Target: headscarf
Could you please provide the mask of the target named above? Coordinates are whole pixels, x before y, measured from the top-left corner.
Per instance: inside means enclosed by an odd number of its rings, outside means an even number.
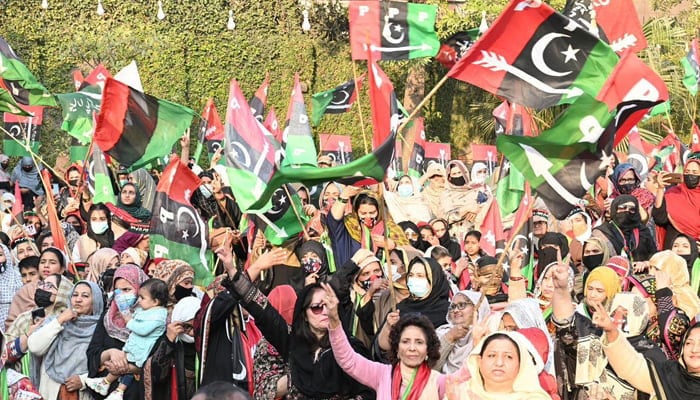
[[[539,304],[535,299],[529,298],[523,298],[511,302],[504,308],[503,313],[511,316],[519,329],[530,328],[538,328],[545,334],[548,339],[549,349],[549,355],[544,369],[549,373],[554,373],[554,358],[553,354],[554,346],[541,310]]]
[[[475,162],[472,166],[470,177],[470,182],[473,184],[477,184],[482,185],[485,183],[484,179],[480,178],[479,177],[478,172],[482,170],[487,169],[488,171],[488,167],[485,163],[479,162]]]
[[[605,289],[606,297],[606,302],[605,306],[609,305],[613,298],[621,289],[621,280],[616,271],[606,266],[602,266],[594,269],[588,276],[585,284],[584,285],[584,296],[586,296],[588,289],[587,282],[598,281],[602,283]]]
[[[690,285],[695,293],[700,293],[700,261],[698,257],[699,253],[697,243],[696,241],[687,235],[680,233],[670,242],[671,247],[678,238],[683,237],[687,239],[690,245],[690,255],[682,255],[681,257],[685,259],[690,276]],[[671,250],[669,247],[665,250]]]
[[[669,274],[671,281],[671,289],[673,293],[674,305],[684,311],[689,317],[696,316],[700,311],[700,300],[689,284],[689,276],[685,260],[668,249],[657,253],[649,260],[650,265]]]
[[[537,265],[534,272],[534,279],[538,280],[541,275],[543,268],[553,262],[557,261],[556,249],[549,247],[543,247],[546,245],[552,245],[559,248],[561,257],[563,260],[569,253],[568,239],[562,233],[556,232],[547,232],[539,239],[538,246],[539,248]]]
[[[179,301],[175,297],[176,288],[185,280],[189,278],[194,279],[195,273],[194,269],[188,264],[181,260],[183,264],[174,269],[167,282],[168,289],[169,293],[169,299],[170,305],[173,305]]]
[[[700,185],[693,189],[689,189],[682,181],[681,183],[666,190],[664,197],[666,205],[666,209],[669,219],[674,227],[680,232],[689,235],[695,240],[700,240]],[[700,164],[700,160],[695,159],[691,159],[686,162],[685,167],[692,162]]]
[[[301,267],[304,277],[312,273],[316,273],[319,277],[319,281],[325,281],[325,279],[330,273],[328,259],[325,247],[320,242],[312,240],[307,240],[297,247],[295,251],[297,257],[300,263],[302,263],[302,258],[306,253],[311,252],[315,254],[320,259],[320,265],[313,266],[313,270],[309,270],[302,265]]]
[[[354,201],[352,214],[348,215],[344,218],[344,224],[350,237],[359,243],[362,248],[367,248],[376,253],[377,249],[375,245],[371,242],[370,234],[375,235],[386,236],[395,242],[396,246],[404,246],[409,244],[402,229],[398,226],[388,214],[383,206],[383,202],[377,193],[368,190],[364,190],[357,195]],[[377,208],[378,212],[376,222],[372,228],[368,230],[361,222],[357,214],[357,210],[359,206],[359,200],[365,196],[372,198],[376,200],[378,204]]]
[[[425,266],[426,276],[430,285],[430,291],[425,297],[418,299],[410,296],[397,304],[397,309],[404,315],[408,313],[419,313],[425,315],[430,319],[434,326],[440,326],[446,323],[446,316],[449,305],[449,286],[446,278],[441,266],[433,259],[420,257],[416,257],[406,268],[408,276],[416,264],[420,263]]]
[[[134,202],[130,205],[126,205],[122,202],[121,197],[121,192],[117,199],[117,207],[127,212],[128,214],[137,219],[143,221],[151,218],[151,211],[142,206],[142,201],[141,194],[135,184],[131,183],[128,183],[122,186],[122,191],[125,187],[129,186],[133,187],[135,192],[136,192]]]
[[[528,351],[532,356],[537,370],[540,385],[552,398],[552,400],[559,400],[558,387],[555,376],[544,369],[544,364],[552,361],[548,358],[552,356],[551,341],[549,336],[537,328],[526,328],[517,330],[516,333],[523,335],[527,339]]]
[[[642,180],[637,171],[631,163],[622,163],[617,165],[614,169],[610,179],[612,181],[613,189],[610,197],[613,199],[621,195],[619,179],[628,171],[633,171],[636,182],[635,188],[628,194],[636,197],[641,207],[648,210],[654,202],[655,196],[652,192],[640,186]]]
[[[89,285],[92,295],[92,311],[90,315],[80,315],[74,320],[68,321],[63,324],[63,330],[58,334],[45,355],[43,361],[47,375],[56,382],[63,383],[72,375],[81,375],[88,372],[87,358],[75,355],[85,354],[92,338],[94,331],[102,313],[104,305],[102,291],[95,282],[85,281],[80,281],[71,289],[70,298],[77,287],[81,285]]]
[[[273,306],[286,322],[291,326],[294,311],[294,307],[297,299],[297,295],[292,286],[288,285],[280,285],[273,288],[268,295],[269,304]]]
[[[600,263],[593,268],[603,265],[605,265],[610,257],[610,249],[604,241],[600,237],[593,236],[584,241],[582,250],[582,254],[586,247],[592,245],[596,246],[598,248],[602,251],[602,258]],[[582,256],[582,264],[585,257],[592,257],[590,256]]]
[[[423,240],[420,234],[420,229],[414,222],[410,221],[404,221],[399,223],[399,225],[404,232],[409,229],[415,232],[417,236],[416,240],[409,240],[410,245],[416,249],[422,252],[426,251],[431,245],[431,244]]]
[[[98,283],[102,274],[106,271],[109,264],[114,258],[119,256],[118,252],[110,248],[100,248],[94,252],[91,256],[88,257],[89,270],[85,280],[87,280]]]
[[[132,180],[132,182],[137,189],[138,194],[139,194],[144,208],[148,210],[152,209],[155,198],[156,190],[156,186],[152,176],[148,172],[145,168],[140,168],[130,173]]]
[[[167,282],[170,278],[174,271],[178,268],[182,266],[190,266],[186,261],[180,260],[161,259],[156,265],[149,268],[148,273],[150,277],[159,279]]]
[[[442,372],[446,374],[454,373],[459,370],[473,348],[473,331],[471,328],[475,325],[480,323],[487,317],[490,312],[490,306],[485,298],[481,302],[477,311],[477,320],[473,321],[468,334],[455,342],[442,368]],[[463,290],[454,294],[451,304],[461,297],[465,297],[475,308],[479,303],[481,296],[480,292],[468,290]],[[451,320],[449,310],[446,317],[447,323],[437,328],[436,332],[439,337],[443,337],[454,326]]]
[[[137,247],[140,241],[147,237],[146,235],[126,230],[118,239],[116,239],[112,248],[119,253],[130,247]]]
[[[144,266],[149,255],[144,251],[138,248],[133,247],[129,247],[122,252],[122,254],[128,254],[132,259],[134,263],[142,267]]]
[[[695,398],[700,391],[700,377],[689,373],[684,363],[682,354],[685,349],[686,339],[694,329],[700,329],[700,322],[697,322],[687,330],[681,342],[681,355],[678,361],[674,360],[658,361],[647,359],[647,365],[650,371],[650,375],[654,389],[655,394],[657,399],[678,400],[685,400]]]
[[[543,269],[535,285],[534,292],[535,299],[537,299],[541,306],[550,306],[551,300],[546,300],[541,298],[542,290],[542,285],[546,275],[548,271],[557,266],[559,262],[552,262]],[[572,268],[568,268],[567,286],[570,293],[574,287],[574,280],[575,276]]]
[[[111,301],[109,308],[104,318],[104,326],[108,335],[113,338],[123,342],[127,340],[130,332],[126,327],[126,322],[118,308],[115,301]],[[117,279],[121,278],[125,280],[134,288],[134,292],[137,294],[141,284],[149,279],[139,266],[132,264],[126,264],[119,267],[114,274],[113,284],[116,284]]]
[[[24,156],[18,164],[14,168],[12,176],[19,181],[19,187],[31,190],[35,195],[40,195],[44,194],[43,186],[40,179],[40,173],[33,160],[32,157]],[[31,165],[33,168],[29,171],[24,171],[22,166]]]

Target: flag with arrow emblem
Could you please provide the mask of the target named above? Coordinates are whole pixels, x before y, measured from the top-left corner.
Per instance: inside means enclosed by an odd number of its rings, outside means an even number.
[[[401,60],[435,56],[440,48],[440,42],[435,32],[435,25],[437,6],[424,4],[415,4],[404,2],[360,1],[350,1],[349,7],[350,41],[353,61],[367,59],[368,51],[374,53],[374,58],[384,60]]]
[[[311,121],[314,126],[318,125],[321,119],[324,114],[338,114],[348,112],[357,97],[357,93],[361,88],[361,84],[364,78],[364,74],[356,80],[350,80],[335,88],[312,95],[312,116]]]

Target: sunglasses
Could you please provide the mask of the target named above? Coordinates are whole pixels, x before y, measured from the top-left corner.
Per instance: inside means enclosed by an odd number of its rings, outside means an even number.
[[[462,310],[466,309],[467,307],[473,305],[470,303],[464,302],[460,302],[458,303],[454,303],[450,304],[449,309],[449,311]]]
[[[314,315],[318,315],[322,313],[323,309],[328,307],[323,303],[319,303],[315,304],[310,304],[308,307],[308,308]]]

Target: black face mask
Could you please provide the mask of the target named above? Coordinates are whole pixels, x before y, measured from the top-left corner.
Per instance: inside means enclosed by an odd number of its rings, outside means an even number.
[[[463,175],[459,177],[453,177],[449,178],[450,183],[456,186],[462,186],[466,184],[466,181]]]
[[[9,164],[10,163],[2,163],[1,165],[0,163],[1,168],[6,170],[8,168]]]
[[[371,279],[367,279],[369,280],[361,281],[359,282],[361,286],[364,290],[368,290],[371,285],[372,281]]]
[[[68,181],[69,185],[75,187],[77,187],[79,182],[79,180],[77,179],[72,179]]]
[[[1,263],[0,264],[0,273],[4,273],[5,272],[7,268],[6,269],[7,263],[5,262]]]
[[[193,291],[193,287],[188,289],[178,285],[175,288],[174,296],[177,301],[178,301],[184,298],[192,296]]]
[[[618,212],[613,218],[613,222],[621,228],[634,228],[638,226],[641,222],[641,218],[638,213],[622,212]]]
[[[603,254],[598,254],[594,255],[582,256],[582,262],[585,267],[590,271],[597,267],[602,265],[604,256]]]
[[[684,184],[690,189],[694,189],[697,187],[700,182],[700,175],[694,175],[684,174],[683,177]]]
[[[39,307],[45,308],[50,306],[54,303],[51,299],[54,293],[41,289],[37,288],[34,297],[35,304]]]
[[[631,194],[637,186],[636,182],[631,184],[619,184],[619,190],[621,194]]]
[[[82,235],[83,231],[82,225],[72,225],[75,231],[80,235]]]
[[[22,168],[25,172],[29,172],[33,170],[33,166],[23,166]]]
[[[688,268],[692,268],[693,261],[691,253],[686,255],[680,255],[680,257],[684,259],[686,262]]]

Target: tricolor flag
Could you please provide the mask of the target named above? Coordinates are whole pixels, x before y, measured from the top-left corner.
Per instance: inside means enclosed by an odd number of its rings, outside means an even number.
[[[263,121],[270,83],[269,73],[266,72],[264,81],[256,91],[253,97],[249,101],[249,105],[254,116],[258,121],[262,123]]]
[[[314,94],[312,97],[312,114],[311,121],[314,126],[318,125],[321,119],[324,114],[338,114],[348,112],[357,97],[357,92],[360,90],[364,75],[355,80],[350,80],[333,89]]]
[[[496,135],[504,134],[522,136],[536,136],[538,132],[537,126],[530,111],[517,103],[511,104],[505,99],[499,106],[495,108],[492,114],[496,120],[495,131]]]
[[[457,32],[446,39],[441,44],[440,49],[435,59],[448,69],[452,68],[467,52],[476,41],[480,37],[481,33],[479,28],[474,28],[466,31]]]
[[[313,166],[317,166],[317,154],[305,105],[299,79],[299,74],[296,73],[286,120],[286,125],[283,133],[283,137],[286,141],[283,145],[285,152],[285,156],[282,162],[282,166],[299,166],[304,165]]]
[[[400,110],[401,108],[395,93],[393,84],[371,55],[368,62],[369,76],[369,94],[372,116],[372,124],[373,130],[372,147],[376,149],[384,143],[398,128],[401,122],[403,116]]]
[[[111,178],[104,154],[98,146],[93,145],[91,157],[88,161],[87,176],[87,181],[88,187],[93,196],[93,203],[109,203],[116,204],[116,199]]]
[[[303,231],[302,222],[305,226],[308,221],[308,216],[302,212],[302,202],[296,191],[291,185],[286,184],[272,192],[271,200],[271,208],[264,213],[252,213],[248,214],[256,227],[262,231],[269,242],[273,245],[277,246],[282,245],[285,241],[298,235]],[[299,218],[294,212],[295,208],[299,214]]]
[[[698,43],[698,39],[694,38],[690,43],[688,52],[685,57],[681,60],[681,64],[683,67],[685,72],[682,81],[684,85],[693,96],[697,94],[700,81],[700,49]]]
[[[280,130],[280,125],[277,118],[275,108],[270,106],[270,110],[264,121],[263,125],[272,135],[278,143],[281,143],[283,139],[283,133],[281,129]]]
[[[417,4],[402,2],[366,1],[350,1],[349,7],[350,41],[353,60],[362,60],[368,58],[368,51],[374,53],[372,57],[381,60],[402,60],[423,57],[432,57],[436,55],[440,47],[440,43],[434,29],[437,10],[437,5]]]
[[[518,0],[512,0],[491,27],[472,47],[469,51],[448,73],[450,77],[470,83],[490,92],[527,107],[541,109],[564,103],[571,103],[585,93],[596,96],[605,82],[605,77],[610,75],[619,58],[609,46],[564,16],[558,13],[545,3],[529,3]]]
[[[156,189],[156,195],[153,207],[153,216],[150,222],[150,246],[152,258],[180,259],[190,264],[195,269],[195,284],[205,286],[213,280],[213,274],[209,269],[207,261],[208,233],[208,228],[190,202],[191,195],[200,186],[200,180],[177,156],[173,156],[162,174]]]
[[[33,153],[38,154],[40,146],[40,127],[43,122],[43,106],[20,106],[25,112],[26,116],[20,115],[16,113],[4,113],[4,129],[8,132],[4,134],[3,147],[3,153],[9,156],[28,156],[30,155],[25,146],[29,146]],[[7,133],[12,136],[9,138]]]
[[[408,175],[418,178],[422,176],[427,166],[425,162],[426,152],[426,136],[424,126],[424,117],[420,117],[413,120],[410,129],[415,130],[414,138],[414,142],[408,165]]]
[[[222,124],[215,105],[213,99],[209,98],[202,112],[199,126],[198,141],[194,157],[197,161],[201,153],[202,147],[206,144],[207,149],[210,156],[220,147],[221,147],[224,136],[224,128]]]
[[[631,129],[628,135],[628,149],[627,162],[633,165],[636,171],[638,171],[640,176],[646,176],[649,171],[649,159],[647,155],[651,154],[653,146],[649,149],[646,148],[637,128]]]
[[[320,141],[321,155],[327,155],[333,160],[335,165],[344,165],[353,161],[351,141],[351,137],[347,135],[339,135],[319,134]]]
[[[154,97],[138,91],[115,79],[108,78],[105,85],[101,109],[98,117],[94,138],[95,144],[121,164],[128,167],[137,168],[145,165],[151,161],[169,154],[175,144],[190,126],[195,115],[194,111],[181,105]]]
[[[17,106],[17,104],[35,106],[48,106],[53,107],[57,106],[55,99],[42,84],[38,82],[34,76],[22,62],[10,46],[4,39],[0,37],[0,89],[6,90],[13,99],[12,103],[7,103],[3,108],[10,106]]]
[[[446,143],[430,142],[424,142],[425,152],[425,157],[423,165],[424,170],[421,172],[423,173],[431,163],[440,163],[444,168],[451,159],[451,149],[450,144]]]

